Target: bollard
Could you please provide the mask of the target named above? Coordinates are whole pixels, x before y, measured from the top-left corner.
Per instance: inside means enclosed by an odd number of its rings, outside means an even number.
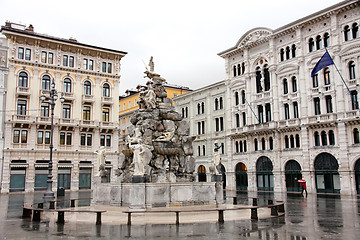
[[[280,213],[284,213],[285,212],[284,203],[278,206],[278,212]]]
[[[34,210],[33,213],[33,221],[35,221],[39,222],[40,220],[40,216],[41,210]]]
[[[58,219],[57,223],[62,224],[64,224],[64,211],[58,211]]]
[[[55,201],[50,201],[49,209],[55,209]]]
[[[43,209],[43,203],[38,203],[38,208]]]
[[[72,208],[75,207],[75,199],[71,199],[71,206]]]
[[[131,212],[128,212],[128,218],[127,225],[130,226],[131,224]]]
[[[220,223],[224,223],[224,210],[218,210],[218,222]]]
[[[257,198],[253,198],[253,206],[257,206]]]
[[[271,209],[271,216],[278,216],[277,206],[272,206]]]
[[[251,220],[258,220],[257,209],[258,208],[252,208],[251,211]]]
[[[22,218],[31,218],[32,210],[28,208],[23,207],[23,213]]]
[[[233,204],[236,205],[237,205],[237,197],[233,197]]]
[[[179,225],[179,211],[176,211],[176,225]]]
[[[101,225],[101,212],[97,212],[96,225]]]

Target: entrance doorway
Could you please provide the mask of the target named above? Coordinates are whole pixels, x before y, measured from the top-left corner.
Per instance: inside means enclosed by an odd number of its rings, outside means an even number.
[[[261,156],[258,160],[256,164],[257,182],[257,187],[259,191],[273,191],[274,186],[273,167],[271,160],[267,157],[265,156]]]
[[[360,194],[360,160],[359,158],[356,162],[354,169],[355,175],[356,186],[357,194]]]
[[[337,161],[335,157],[332,155],[328,153],[320,153],[315,159],[314,164],[316,179],[316,184],[317,192],[320,193],[340,193],[340,179],[338,171],[339,166]]]
[[[247,168],[245,164],[241,162],[237,164],[235,168],[236,180],[236,190],[240,191],[245,190],[245,192],[248,188],[248,187]]]
[[[297,181],[300,179],[302,179],[301,168],[300,164],[296,161],[294,160],[290,160],[286,163],[285,168],[285,178],[287,191],[296,192],[301,192],[301,187],[299,182]]]
[[[198,168],[198,181],[201,182],[205,182],[207,181],[206,174],[206,170],[205,166],[201,165]]]
[[[23,191],[25,190],[25,184],[26,168],[18,167],[20,168],[11,168],[10,175],[10,188],[9,190],[10,192]]]

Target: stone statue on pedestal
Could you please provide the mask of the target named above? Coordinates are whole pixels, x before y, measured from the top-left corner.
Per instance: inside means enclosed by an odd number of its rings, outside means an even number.
[[[105,147],[102,146],[97,152],[98,156],[97,156],[99,171],[98,169],[98,174],[95,176],[100,176],[101,178],[101,182],[103,183],[108,182],[108,175],[109,173],[105,168],[106,161],[105,163],[106,156],[106,152]]]

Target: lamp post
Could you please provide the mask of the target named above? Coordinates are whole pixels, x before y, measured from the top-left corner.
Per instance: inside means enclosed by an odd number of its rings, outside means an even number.
[[[55,82],[52,78],[51,87],[49,91],[49,97],[48,97],[44,95],[45,91],[43,91],[43,95],[41,95],[40,100],[44,102],[47,100],[49,101],[47,101],[51,108],[51,121],[50,142],[50,147],[49,145],[50,150],[50,154],[48,170],[47,189],[43,197],[44,201],[47,202],[53,201],[55,198],[54,193],[52,190],[52,185],[53,181],[52,170],[53,164],[52,160],[53,140],[53,125],[54,109],[56,101],[58,98],[58,93],[56,89],[55,88]],[[61,102],[64,102],[64,98],[62,97],[60,98]]]

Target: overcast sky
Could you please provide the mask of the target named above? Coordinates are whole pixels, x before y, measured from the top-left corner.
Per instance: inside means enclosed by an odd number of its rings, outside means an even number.
[[[74,38],[82,43],[129,52],[122,60],[120,87],[120,95],[123,95],[126,89],[134,88],[138,85],[146,82],[143,73],[145,69],[142,60],[148,63],[150,56],[154,57],[155,71],[165,78],[169,84],[181,85],[196,89],[225,79],[225,61],[216,54],[222,51],[234,46],[241,36],[249,30],[256,27],[264,27],[275,29],[320,10],[340,2],[339,0],[301,0],[297,1],[289,0],[184,0],[102,0],[98,1],[90,0],[63,0],[59,1],[43,0],[0,0],[0,26],[4,25],[6,21],[33,25],[36,32],[63,38]]]

